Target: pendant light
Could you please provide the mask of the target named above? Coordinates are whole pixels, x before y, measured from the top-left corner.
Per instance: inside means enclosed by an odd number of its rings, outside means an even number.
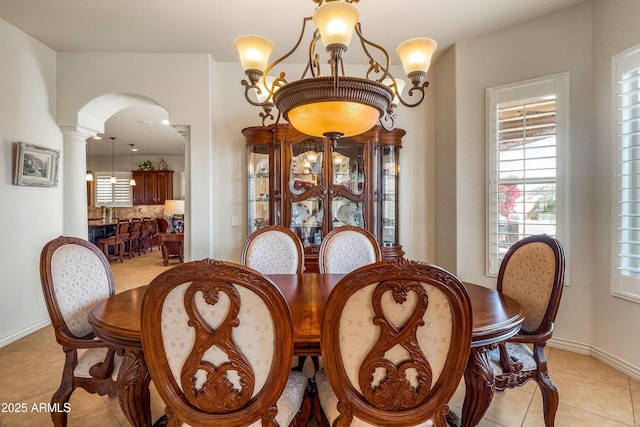
[[[110,183],[112,184],[116,184],[117,180],[115,175],[114,158],[114,145],[115,137],[111,137],[110,139],[112,140],[112,175],[110,179]]]
[[[91,169],[90,164],[91,155],[90,152],[90,145],[92,137],[87,140],[87,162],[86,181],[89,182],[93,182],[94,180],[94,175]]]
[[[133,152],[138,150],[134,148],[134,145],[136,144],[129,144],[131,147],[131,171],[133,172]],[[133,176],[133,173],[129,181],[129,186],[136,186],[137,184]]]

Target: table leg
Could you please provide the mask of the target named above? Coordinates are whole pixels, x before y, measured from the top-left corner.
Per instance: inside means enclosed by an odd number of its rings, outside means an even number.
[[[165,266],[167,266],[169,261],[169,251],[166,243],[162,242],[164,243],[161,243],[161,249],[163,257],[163,262]]]
[[[494,375],[487,348],[485,347],[480,347],[476,348],[472,348],[464,376],[465,382],[466,390],[462,413],[462,427],[466,427],[477,426],[480,421],[485,414],[492,400],[494,393]]]
[[[151,379],[141,350],[126,350],[118,375],[118,397],[121,408],[128,421],[134,426],[148,427],[152,425],[151,418],[149,384]]]

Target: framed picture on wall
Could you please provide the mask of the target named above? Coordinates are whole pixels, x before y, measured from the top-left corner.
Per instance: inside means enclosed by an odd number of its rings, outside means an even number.
[[[58,172],[60,155],[60,151],[37,146],[19,141],[17,149],[14,181],[14,185],[25,186],[54,187],[58,187]]]

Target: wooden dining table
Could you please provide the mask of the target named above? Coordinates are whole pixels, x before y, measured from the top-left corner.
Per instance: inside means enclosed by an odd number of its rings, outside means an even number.
[[[118,394],[120,405],[127,419],[133,426],[148,426],[152,424],[150,409],[149,383],[151,379],[147,370],[142,347],[140,325],[141,307],[146,285],[117,294],[97,304],[89,313],[89,321],[96,335],[106,343],[119,349],[119,353],[123,358],[118,377]],[[472,347],[467,367],[464,375],[466,392],[461,417],[452,413],[448,418],[449,425],[468,427],[477,425],[484,415],[493,397],[493,370],[487,353],[491,346],[516,334],[524,318],[523,309],[516,301],[492,289],[469,283],[464,283],[471,301],[473,318]],[[300,356],[320,356],[320,332],[325,302],[333,288],[343,276],[312,273],[295,275],[272,275],[268,276],[282,292],[290,308],[294,329],[294,354]]]

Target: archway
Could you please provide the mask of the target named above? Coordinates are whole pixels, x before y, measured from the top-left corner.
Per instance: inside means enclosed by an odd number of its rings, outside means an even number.
[[[77,112],[77,126],[71,127],[61,126],[64,137],[64,177],[65,187],[64,206],[65,210],[64,221],[64,234],[88,239],[87,219],[88,220],[86,182],[83,178],[86,170],[86,141],[90,138],[105,132],[105,124],[110,117],[127,108],[144,105],[151,105],[159,107],[169,113],[162,105],[144,96],[126,93],[116,93],[99,96],[86,104]],[[185,189],[186,202],[185,211],[185,220],[189,220],[190,203],[188,195],[190,187],[189,176],[190,127],[182,125],[178,126],[172,125],[177,134],[181,135],[185,144],[184,167],[186,184]],[[185,243],[185,253],[187,257],[190,252],[190,240],[187,236]]]

